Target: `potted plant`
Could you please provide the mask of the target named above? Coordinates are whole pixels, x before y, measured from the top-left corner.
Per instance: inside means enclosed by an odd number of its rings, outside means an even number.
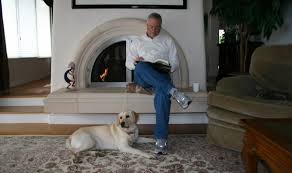
[[[261,35],[265,38],[269,39],[273,31],[281,27],[283,23],[283,17],[281,11],[281,0],[213,0],[213,6],[210,12],[210,14],[219,18],[220,22],[224,23],[225,26],[229,27],[237,27],[238,29],[240,45],[240,72],[245,72],[245,66],[247,58],[248,45],[249,37],[253,34],[257,34]]]
[[[227,26],[224,30],[224,35],[223,33],[221,40],[222,38],[221,43],[233,44],[237,42],[238,41],[237,38],[238,33],[237,28],[238,27],[230,26],[228,28]]]

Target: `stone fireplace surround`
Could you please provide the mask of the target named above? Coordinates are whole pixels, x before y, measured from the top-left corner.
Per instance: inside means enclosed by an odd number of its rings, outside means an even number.
[[[91,71],[96,57],[106,48],[115,43],[122,41],[126,41],[136,36],[140,36],[145,33],[146,29],[145,20],[130,18],[123,18],[119,19],[116,19],[105,23],[97,27],[87,34],[81,43],[75,56],[74,62],[76,63],[76,68],[75,72],[76,76],[76,88],[88,88],[91,84],[90,75],[91,77]],[[173,81],[176,86],[180,88],[186,88],[189,86],[188,79],[188,68],[186,60],[182,50],[180,46],[176,43],[178,51],[178,56],[180,64],[179,69],[172,75]],[[169,35],[163,28],[161,32],[163,32]]]
[[[90,88],[91,84],[91,72],[95,59],[104,49],[113,44],[122,41],[126,41],[136,36],[144,34],[146,29],[145,20],[130,18],[122,18],[120,19],[115,19],[100,25],[87,34],[81,42],[75,57],[74,61],[76,64],[75,74],[76,80],[76,89],[68,90],[64,89],[60,89],[50,94],[45,100],[45,111],[54,114],[104,114],[118,113],[127,109],[131,109],[141,113],[151,114],[156,113],[153,104],[153,96],[131,93],[126,93],[124,88]],[[176,87],[184,89],[187,94],[193,98],[193,102],[188,109],[184,110],[179,107],[177,103],[173,102],[171,113],[205,113],[207,108],[207,96],[206,92],[193,93],[188,89],[189,85],[188,66],[183,51],[176,41],[178,52],[178,56],[180,64],[179,69],[174,72],[172,76],[173,81]],[[169,33],[162,29],[162,32]]]

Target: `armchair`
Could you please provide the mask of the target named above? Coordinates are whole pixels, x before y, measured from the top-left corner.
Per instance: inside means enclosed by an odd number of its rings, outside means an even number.
[[[207,131],[207,139],[209,143],[215,144],[232,150],[241,151],[243,144],[244,129],[240,123],[240,119],[257,118],[292,118],[292,45],[277,46],[270,46],[260,47],[256,49],[252,56],[249,75],[224,78],[217,83],[216,90],[208,93],[208,108],[207,112],[209,120]]]

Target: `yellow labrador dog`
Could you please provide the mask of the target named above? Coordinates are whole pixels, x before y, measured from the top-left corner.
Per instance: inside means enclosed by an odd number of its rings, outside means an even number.
[[[94,148],[102,150],[108,149],[113,150],[119,150],[123,152],[140,155],[149,158],[153,156],[130,146],[135,142],[140,143],[144,143],[155,142],[155,140],[150,138],[144,138],[138,136],[138,131],[137,122],[139,117],[137,113],[133,111],[128,111],[126,112],[121,112],[118,116],[117,121],[115,124],[99,126],[85,127],[81,128],[76,131],[68,138],[66,142],[66,146],[77,156],[79,152]]]

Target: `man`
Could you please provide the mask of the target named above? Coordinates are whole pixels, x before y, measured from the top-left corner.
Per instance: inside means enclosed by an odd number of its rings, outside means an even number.
[[[178,66],[177,52],[175,44],[172,39],[168,36],[160,32],[161,28],[162,20],[161,16],[157,13],[153,13],[148,16],[147,23],[147,29],[146,34],[136,39],[133,39],[128,43],[127,50],[126,67],[131,70],[135,70],[134,73],[134,82],[144,88],[148,88],[152,87],[155,93],[154,104],[156,112],[156,116],[155,139],[156,137],[155,152],[157,154],[167,154],[167,147],[168,127],[170,111],[171,102],[170,97],[172,96],[179,104],[179,105],[185,109],[188,107],[191,102],[190,98],[177,90],[174,86],[171,81],[170,74],[168,73],[161,72],[148,62],[152,62],[156,59],[163,59],[168,61],[171,66],[171,72],[174,72]]]

